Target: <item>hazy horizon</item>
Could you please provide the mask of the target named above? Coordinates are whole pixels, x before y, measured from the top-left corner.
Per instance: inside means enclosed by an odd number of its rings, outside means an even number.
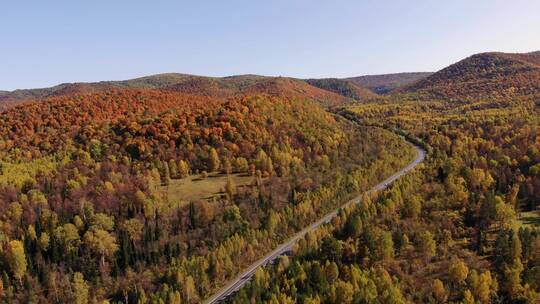
[[[144,4],[136,1],[73,3],[66,1],[43,3],[37,1],[29,8],[19,3],[4,4],[4,11],[8,12],[0,22],[3,46],[0,50],[0,90],[10,90],[49,87],[63,83],[123,80],[170,72],[219,77],[246,74],[302,78],[349,77],[393,73],[435,71],[475,53],[496,51],[521,53],[540,50],[540,3],[529,1],[518,1],[510,5],[503,1],[456,1],[444,4],[419,1],[413,5],[396,1],[363,2],[347,1],[332,2],[318,1],[273,1],[269,3],[253,3],[249,1],[215,2],[203,4],[181,4],[170,1]]]

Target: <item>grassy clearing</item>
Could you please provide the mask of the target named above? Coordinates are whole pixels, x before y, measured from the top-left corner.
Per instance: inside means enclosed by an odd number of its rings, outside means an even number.
[[[178,201],[186,203],[197,200],[206,199],[208,200],[214,197],[218,197],[224,193],[225,186],[229,177],[230,177],[236,186],[239,187],[252,184],[254,177],[244,174],[232,174],[228,176],[224,174],[214,174],[209,174],[207,178],[202,178],[201,175],[194,175],[181,179],[171,180],[169,186],[163,186],[162,190],[170,202],[178,202]]]

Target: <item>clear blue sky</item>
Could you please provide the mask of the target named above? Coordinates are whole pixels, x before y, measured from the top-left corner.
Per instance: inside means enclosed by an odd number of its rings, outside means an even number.
[[[51,86],[63,82],[110,80],[124,79],[164,72],[177,72],[215,76],[249,73],[298,77],[340,77],[406,71],[434,71],[474,53],[488,51],[526,52],[540,49],[540,1],[511,0],[393,1],[264,0],[178,1],[94,0],[90,1],[20,0],[1,2],[0,8],[0,90]]]

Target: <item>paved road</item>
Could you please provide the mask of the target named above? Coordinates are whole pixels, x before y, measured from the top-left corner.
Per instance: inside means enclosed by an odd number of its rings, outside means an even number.
[[[290,251],[291,251],[292,247],[299,239],[304,237],[308,232],[314,230],[323,224],[330,222],[332,218],[338,214],[339,209],[349,205],[358,203],[363,195],[361,194],[323,217],[309,226],[306,227],[295,235],[262,258],[252,264],[239,275],[225,286],[204,302],[204,303],[209,304],[219,303],[237,291],[250,280],[258,267],[264,266]],[[417,151],[417,156],[415,160],[405,167],[371,189],[366,193],[373,193],[387,188],[391,183],[411,170],[425,159],[426,152],[421,148],[412,144]]]

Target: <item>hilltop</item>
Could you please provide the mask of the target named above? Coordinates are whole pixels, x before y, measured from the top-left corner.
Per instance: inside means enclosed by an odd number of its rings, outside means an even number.
[[[391,92],[397,89],[411,84],[416,82],[429,76],[434,73],[428,72],[411,72],[409,73],[397,73],[391,74],[369,75],[347,78],[347,80],[361,87],[366,88],[377,94],[383,94]]]
[[[455,63],[404,89],[407,92],[413,92],[426,93],[437,97],[458,98],[489,96],[510,96],[534,94],[540,92],[540,52],[518,54],[495,52],[489,52],[474,55]]]

